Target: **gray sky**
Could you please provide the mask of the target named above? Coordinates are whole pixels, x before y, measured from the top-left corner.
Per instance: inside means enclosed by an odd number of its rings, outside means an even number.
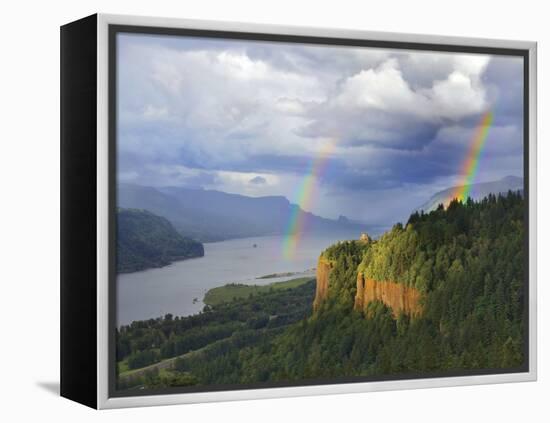
[[[523,81],[522,59],[513,57],[474,55],[363,48],[353,48],[179,37],[118,34],[118,181],[151,186],[175,185],[213,189],[252,196],[283,195],[293,202],[298,202],[297,190],[313,163],[322,162],[323,171],[315,175],[314,196],[308,206],[317,215],[334,218],[340,214],[372,224],[389,224],[406,218],[410,212],[436,192],[460,182],[460,169],[476,126],[485,110],[493,110],[495,118],[481,159],[477,181],[492,181],[508,175],[522,176],[523,150]],[[319,160],[320,153],[331,146],[327,160]]]

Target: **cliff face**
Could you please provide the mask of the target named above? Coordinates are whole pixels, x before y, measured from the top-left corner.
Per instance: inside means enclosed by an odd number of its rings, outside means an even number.
[[[420,302],[421,294],[417,289],[407,286],[403,284],[389,281],[378,281],[369,278],[365,278],[360,271],[357,276],[357,289],[355,299],[354,309],[361,312],[371,301],[380,301],[392,309],[395,318],[402,312],[413,317],[422,315],[422,306]],[[321,255],[318,261],[316,273],[316,291],[313,306],[314,310],[318,310],[322,302],[328,297],[330,271],[334,268],[334,262],[326,258]]]
[[[334,265],[332,261],[327,259],[321,255],[318,260],[316,272],[316,290],[315,297],[313,305],[314,310],[317,310],[321,304],[323,300],[327,297],[328,293],[329,279],[330,272]]]
[[[329,297],[329,288],[333,294],[348,296],[352,295],[354,280],[356,284],[356,291],[353,308],[362,313],[370,302],[379,301],[392,309],[395,318],[402,312],[410,316],[420,316],[423,310],[420,303],[421,297],[420,291],[403,283],[381,280],[377,280],[364,276],[372,273],[366,271],[366,261],[373,260],[373,251],[377,246],[376,241],[372,241],[368,235],[363,233],[358,241],[349,241],[339,242],[326,249],[319,257],[316,272],[316,292],[313,304],[314,311],[318,310],[323,302]],[[336,268],[338,282],[333,277],[334,288],[329,286],[330,273]],[[346,303],[346,299],[342,299],[342,304]],[[352,299],[347,297],[348,301]]]
[[[421,293],[416,289],[402,284],[389,281],[376,281],[365,277],[360,272],[357,277],[357,291],[355,299],[355,309],[361,312],[368,303],[377,300],[382,302],[392,309],[394,317],[397,317],[400,312],[413,316],[419,316],[422,312],[422,307],[420,303]]]

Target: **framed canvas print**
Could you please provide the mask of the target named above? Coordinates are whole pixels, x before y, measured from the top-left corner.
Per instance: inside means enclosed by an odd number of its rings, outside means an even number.
[[[61,27],[61,395],[95,408],[105,408],[536,380],[536,167],[536,43],[107,15],[96,14]]]

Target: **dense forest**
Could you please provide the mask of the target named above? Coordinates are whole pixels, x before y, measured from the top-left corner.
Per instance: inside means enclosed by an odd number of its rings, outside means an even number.
[[[293,380],[311,377],[404,374],[412,374],[475,369],[519,368],[524,361],[522,345],[525,313],[523,308],[524,252],[523,199],[520,194],[510,193],[505,196],[489,196],[480,202],[452,202],[446,210],[441,207],[428,214],[413,214],[405,226],[398,224],[378,240],[366,245],[360,241],[348,242],[333,246],[326,253],[337,262],[330,276],[328,298],[314,316],[298,324],[272,342],[266,355],[258,348],[249,350],[243,356],[243,374],[250,378],[255,368],[268,375],[267,380]],[[380,281],[394,281],[414,287],[422,292],[423,314],[417,319],[402,313],[396,317],[383,302],[373,301],[358,310],[353,307],[358,273]],[[349,272],[348,263],[359,255],[363,256],[355,272]]]
[[[177,232],[169,221],[146,210],[130,209],[119,209],[117,211],[117,269],[119,273],[139,271],[149,268],[165,266],[176,260],[204,256],[204,249],[202,244],[189,238],[184,237]]]
[[[481,201],[452,202],[446,210],[441,206],[428,214],[414,213],[405,225],[397,224],[377,240],[340,242],[325,250],[322,255],[332,263],[328,284],[328,292],[319,307],[312,311],[314,282],[291,289],[269,292],[209,308],[199,315],[177,319],[172,316],[122,327],[118,335],[119,369],[126,372],[169,357],[176,357],[168,370],[156,368],[120,379],[120,387],[230,384],[268,382],[288,382],[309,379],[361,376],[374,377],[389,375],[426,375],[477,369],[517,369],[524,364],[523,336],[526,314],[524,308],[524,203],[521,193],[510,193],[500,196],[489,195]],[[392,310],[385,302],[376,300],[357,306],[357,277],[400,284],[419,291],[422,305],[420,316]]]

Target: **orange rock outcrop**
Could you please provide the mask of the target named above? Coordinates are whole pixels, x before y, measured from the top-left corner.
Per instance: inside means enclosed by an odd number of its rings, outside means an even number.
[[[406,314],[412,316],[419,316],[422,312],[422,306],[420,302],[421,294],[416,288],[407,286],[403,284],[389,281],[377,281],[368,278],[364,278],[363,274],[359,273],[357,279],[357,290],[355,300],[355,309],[361,311],[370,302],[377,300],[382,302],[392,309],[394,317],[397,317],[402,310]]]
[[[317,310],[321,304],[323,300],[327,297],[328,293],[329,279],[330,272],[334,265],[334,263],[321,255],[318,260],[316,272],[316,291],[314,300],[313,305],[314,310]]]

